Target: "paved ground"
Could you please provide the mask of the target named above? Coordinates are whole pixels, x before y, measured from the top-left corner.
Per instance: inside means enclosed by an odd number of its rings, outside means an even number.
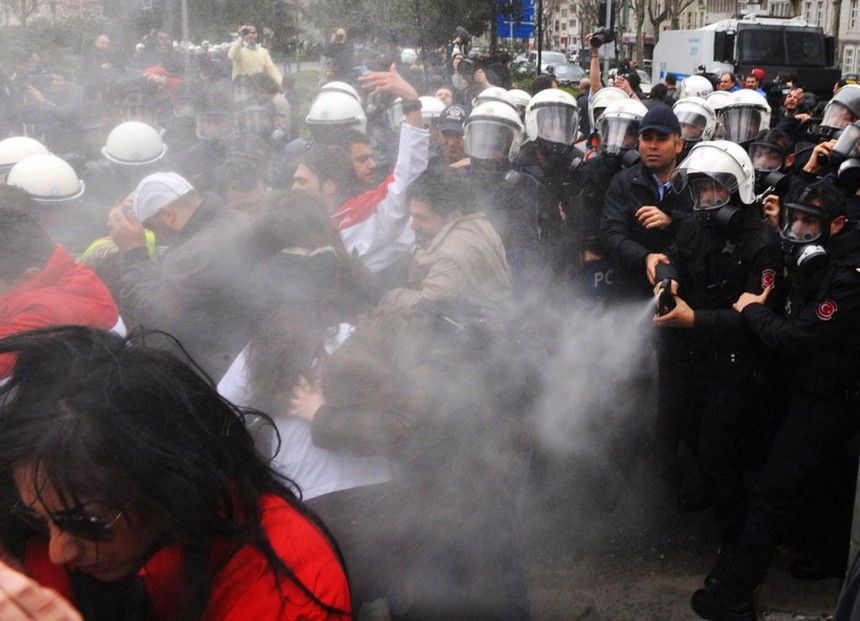
[[[700,585],[715,559],[716,533],[709,511],[687,515],[678,511],[673,501],[662,498],[649,486],[650,477],[642,468],[623,482],[625,493],[612,513],[600,512],[594,499],[595,493],[575,481],[588,481],[588,476],[581,473],[548,475],[554,468],[537,466],[535,474],[544,480],[543,490],[533,484],[526,505],[524,545],[534,620],[625,620],[684,621],[698,618],[689,607],[689,597]],[[788,557],[780,552],[773,562],[768,577],[757,596],[759,614],[767,621],[820,621],[831,618],[840,585],[837,579],[814,582],[793,580],[788,571]]]

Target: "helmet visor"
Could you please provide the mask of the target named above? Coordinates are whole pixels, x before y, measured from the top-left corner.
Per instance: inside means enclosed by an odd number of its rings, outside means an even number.
[[[723,109],[723,122],[725,130],[726,140],[738,143],[746,142],[755,138],[762,128],[764,116],[761,110],[755,108],[739,106],[741,107],[729,107]]]
[[[705,129],[707,125],[707,118],[701,114],[691,110],[680,110],[676,109],[675,112],[680,124],[682,137],[689,142],[695,142],[701,140]]]
[[[826,106],[821,124],[822,126],[837,129],[842,129],[857,120],[856,116],[845,106],[839,102],[835,101],[831,101]]]
[[[672,188],[678,192],[682,192],[687,187],[693,199],[693,210],[705,210],[716,209],[729,203],[733,192],[737,190],[737,183],[733,175],[726,173],[704,173],[696,171],[678,170],[672,175]]]
[[[860,156],[860,128],[853,124],[849,124],[842,132],[833,148],[833,150],[847,158],[856,157]]]
[[[783,154],[781,149],[775,145],[761,142],[757,142],[750,145],[749,149],[749,153],[754,169],[758,172],[771,172],[779,170],[782,166],[783,160]]]
[[[217,112],[212,111],[197,114],[195,119],[196,131],[198,137],[205,140],[215,140],[231,138],[235,133],[235,126],[232,114],[228,112]]]
[[[640,119],[614,118],[603,118],[599,125],[599,132],[601,140],[601,146],[606,153],[618,154],[629,150],[636,147],[638,143],[638,131],[640,124]]]
[[[577,111],[569,106],[544,106],[534,109],[537,129],[537,137],[547,141],[567,145],[571,144],[576,136],[577,128]]]
[[[466,154],[477,159],[492,160],[508,158],[514,145],[515,133],[513,127],[494,121],[477,119],[466,122],[464,139]]]
[[[184,96],[179,96],[174,100],[173,111],[173,115],[178,118],[193,118],[195,114],[194,105],[194,101],[192,97]]]
[[[260,109],[254,110],[245,110],[239,117],[239,129],[241,133],[250,134],[269,134],[274,128],[274,123],[272,114],[266,110]]]

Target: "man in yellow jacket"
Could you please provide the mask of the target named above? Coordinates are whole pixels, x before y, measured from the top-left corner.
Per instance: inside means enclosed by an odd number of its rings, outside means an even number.
[[[257,43],[257,28],[253,25],[244,24],[237,28],[239,35],[228,50],[228,57],[232,64],[232,80],[240,76],[247,76],[264,72],[270,76],[280,88],[282,84],[282,75],[273,62],[267,50]]]

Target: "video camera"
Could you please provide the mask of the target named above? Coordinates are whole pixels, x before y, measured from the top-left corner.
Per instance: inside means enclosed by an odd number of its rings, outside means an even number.
[[[615,39],[615,34],[613,30],[607,27],[601,27],[594,31],[591,38],[591,46],[595,48],[599,48],[606,43],[612,43]]]
[[[458,73],[464,77],[471,79],[476,69],[484,69],[487,63],[481,58],[471,54],[468,56],[464,56],[461,60],[457,68]]]

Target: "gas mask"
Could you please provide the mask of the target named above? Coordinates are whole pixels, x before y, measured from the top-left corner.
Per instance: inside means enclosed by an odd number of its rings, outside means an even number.
[[[827,161],[829,169],[836,173],[839,187],[851,194],[855,193],[860,187],[860,120],[847,126],[838,133],[837,142],[831,150]]]
[[[536,142],[539,150],[548,163],[548,170],[552,173],[562,173],[570,168],[573,153],[573,146],[568,144],[561,144],[556,142],[552,142],[542,138],[538,138]]]
[[[785,153],[778,145],[767,142],[758,141],[750,144],[748,150],[755,172],[755,194],[763,199],[766,195],[774,193],[782,195],[787,188],[789,181],[789,177],[783,173]]]
[[[825,245],[829,237],[830,219],[822,209],[799,201],[798,203],[785,203],[781,215],[781,246],[788,268],[807,274],[816,272],[824,268],[829,261]]]
[[[700,225],[704,227],[714,227],[726,233],[737,231],[740,227],[742,219],[742,210],[733,203],[732,196],[732,185],[733,179],[730,175],[715,173],[714,176],[700,174],[689,177],[686,182],[690,189],[693,199],[693,212]]]

